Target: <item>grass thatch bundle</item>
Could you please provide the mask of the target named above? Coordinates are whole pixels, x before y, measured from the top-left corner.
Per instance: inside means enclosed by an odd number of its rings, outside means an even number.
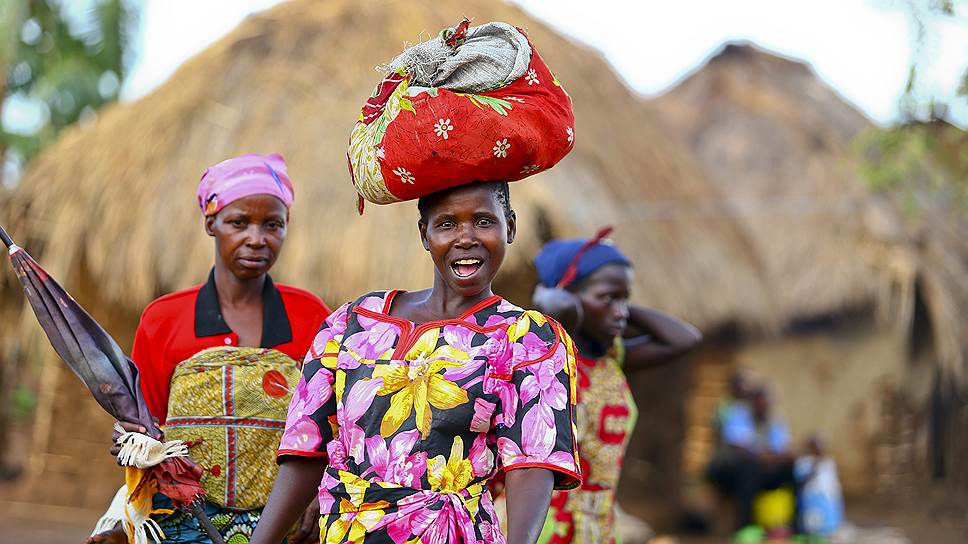
[[[786,317],[829,315],[851,306],[868,305],[879,293],[873,265],[858,254],[864,231],[863,216],[869,192],[860,178],[850,142],[870,124],[863,116],[825,85],[806,64],[767,53],[747,44],[730,44],[709,60],[707,64],[652,104],[674,131],[682,136],[705,166],[705,171],[732,205],[754,243],[781,314]]]

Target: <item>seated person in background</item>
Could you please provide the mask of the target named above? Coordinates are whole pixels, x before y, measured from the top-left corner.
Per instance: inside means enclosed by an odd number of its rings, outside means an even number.
[[[717,440],[721,446],[723,442],[722,437],[723,422],[732,419],[734,410],[749,410],[749,404],[752,385],[746,374],[742,370],[737,370],[729,377],[729,395],[720,400],[717,404],[712,419],[712,426],[717,435]]]
[[[781,419],[773,414],[771,394],[764,386],[753,388],[749,403],[737,403],[722,414],[723,418],[720,422],[720,448],[707,469],[707,479],[722,492],[735,496],[738,502],[737,522],[739,529],[753,523],[753,501],[760,491],[774,489],[788,484],[794,486],[793,458],[790,452],[790,436],[787,428]]]
[[[808,439],[805,454],[797,459],[794,468],[795,475],[801,489],[799,496],[799,527],[803,533],[810,535],[829,536],[837,531],[843,521],[843,499],[835,461],[827,455],[825,446],[819,437],[815,435]]]

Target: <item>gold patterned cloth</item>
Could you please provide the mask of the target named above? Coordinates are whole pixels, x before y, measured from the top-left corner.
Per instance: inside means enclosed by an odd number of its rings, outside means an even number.
[[[190,445],[190,458],[206,470],[201,480],[208,501],[225,508],[244,510],[262,507],[266,502],[278,470],[273,454],[280,441],[292,392],[300,376],[300,364],[285,354],[272,349],[230,347],[205,349],[177,366],[172,377],[167,419],[165,429],[166,438],[182,440]]]

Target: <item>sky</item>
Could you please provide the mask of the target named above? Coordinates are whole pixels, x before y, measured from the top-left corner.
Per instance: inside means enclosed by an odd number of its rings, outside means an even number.
[[[727,41],[744,39],[781,54],[809,62],[821,78],[874,121],[886,125],[897,119],[899,98],[906,81],[913,50],[912,31],[906,14],[896,7],[902,0],[511,0],[534,16],[574,39],[598,50],[632,88],[646,96],[658,95],[699,67]],[[135,100],[163,83],[185,61],[232,30],[250,14],[267,9],[281,0],[132,0],[141,2],[143,9],[134,42],[134,62],[122,89],[122,99]],[[968,10],[963,9],[958,20],[939,23],[924,56],[922,89],[950,104],[950,117],[962,127],[968,127],[968,99],[953,97],[959,77],[968,65]],[[44,110],[25,101],[8,100],[2,113],[5,126],[29,134],[43,123]]]
[[[513,0],[522,8],[570,37],[598,49],[633,89],[647,96],[660,94],[699,66],[727,40],[747,40],[779,53],[809,62],[820,77],[874,120],[885,125],[898,117],[898,98],[905,84],[913,48],[908,19],[900,9],[891,9],[891,0],[694,0],[687,2],[668,0],[594,0],[595,9],[589,9],[589,0]],[[277,4],[277,0],[143,0],[145,7],[137,40],[137,57],[121,96],[134,100],[161,84],[180,64],[234,28],[246,16]],[[945,99],[950,99],[958,77],[968,63],[968,15],[962,13],[960,21],[938,25],[937,37],[925,55],[930,60],[924,72],[925,89]],[[962,98],[951,111],[960,124],[968,126],[968,104]]]

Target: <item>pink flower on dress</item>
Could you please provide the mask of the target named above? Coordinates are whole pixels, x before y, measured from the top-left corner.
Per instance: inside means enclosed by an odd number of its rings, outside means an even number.
[[[346,314],[348,305],[344,304],[334,312],[325,320],[323,328],[316,334],[310,349],[305,358],[305,362],[317,359],[325,352],[328,342],[340,336],[345,332],[346,326]]]
[[[280,443],[280,450],[291,450],[307,452],[312,452],[317,451],[322,442],[322,438],[319,428],[313,420],[307,415],[301,415],[291,420],[287,420],[286,429]]]
[[[304,376],[300,378],[290,403],[289,413],[312,415],[332,397],[334,376],[328,369],[320,368],[307,383]]]
[[[365,443],[366,435],[364,430],[356,424],[357,420],[368,411],[373,402],[377,390],[384,385],[382,377],[356,382],[343,399],[337,410],[337,420],[339,428],[339,440],[344,447],[347,455],[353,458],[355,462],[359,463],[363,461],[365,452]]]
[[[481,434],[474,441],[468,453],[468,459],[470,460],[474,477],[482,477],[491,474],[494,469],[494,456],[487,442],[487,435]]]
[[[539,403],[545,404],[559,411],[565,409],[568,401],[568,392],[557,376],[562,370],[564,366],[563,354],[557,352],[550,359],[541,363],[534,364],[528,367],[529,375],[525,377],[521,384],[521,404],[526,404],[537,396],[539,397]],[[526,353],[532,350],[525,345],[516,344],[515,348],[521,347],[524,356],[531,361],[533,353]],[[529,336],[534,336],[535,341],[541,346],[541,350],[546,349],[544,343],[530,332],[523,340],[526,345]]]
[[[357,318],[362,330],[346,339],[344,345],[355,352],[359,357],[372,360],[380,358],[392,349],[400,333],[399,327],[393,324],[384,321],[373,319],[358,313]],[[386,300],[380,297],[367,297],[357,307],[381,313]]]
[[[528,332],[514,344],[512,346],[514,361],[515,366],[539,359],[547,354],[549,347],[539,336],[532,332]],[[558,346],[563,348],[563,344],[559,343]]]
[[[472,346],[472,341],[475,335],[474,331],[466,327],[457,325],[448,325],[443,328],[443,336],[448,345],[467,353],[469,360],[463,361],[463,365],[447,368],[444,372],[445,378],[451,381],[458,381],[478,373],[481,366],[486,362],[482,352],[485,346]],[[480,377],[463,385],[466,390],[480,382]]]
[[[344,351],[340,351],[337,357],[337,363],[336,368],[340,370],[352,370],[357,368],[361,365],[360,361],[349,353]]]
[[[455,325],[448,325],[443,328],[443,336],[448,345],[470,354],[473,350],[472,341],[475,335],[474,331],[465,326]]]
[[[366,359],[373,360],[385,357],[391,352],[399,335],[399,328],[391,323],[381,322],[368,329],[355,334],[345,340],[344,346],[350,349],[360,357]]]
[[[318,370],[307,384],[304,376],[301,376],[293,395],[287,416],[286,429],[280,443],[280,449],[284,449],[313,452],[318,450],[322,442],[321,432],[317,424],[310,417],[325,404],[332,397],[333,374],[324,368]]]
[[[341,483],[338,479],[333,477],[327,470],[323,475],[319,489],[318,499],[320,507],[320,512],[324,514],[332,512],[332,508],[335,503],[335,499],[329,489],[334,489]]]
[[[367,453],[372,469],[382,482],[387,482],[418,489],[427,467],[427,453],[423,451],[409,455],[419,437],[419,430],[413,430],[397,434],[391,441],[388,449],[384,438],[378,434],[365,440]]]
[[[507,326],[518,320],[516,316],[507,317],[496,314],[488,317],[483,326],[488,328],[492,327],[503,326]]]
[[[491,427],[493,414],[496,407],[497,406],[493,403],[479,397],[475,399],[474,408],[474,413],[470,428],[471,431],[479,433],[485,433],[489,431]]]
[[[348,457],[346,448],[340,436],[335,440],[331,441],[327,446],[328,460],[328,465],[335,469],[344,471],[349,470],[346,461]]]
[[[470,517],[458,494],[445,494],[429,491],[423,491],[410,496],[400,501],[397,516],[387,524],[388,534],[396,544],[401,544],[405,542],[418,541],[424,544],[449,544],[455,542],[470,544],[492,544],[488,541],[481,541],[476,538],[473,521]],[[443,506],[438,509],[430,508],[443,501]],[[420,539],[410,539],[411,534]]]
[[[491,544],[504,543],[505,541],[505,537],[497,524],[485,523],[483,522],[478,525],[478,529],[480,530],[483,542]],[[497,519],[496,517],[491,519]]]
[[[519,464],[530,463],[536,463],[549,464],[575,472],[576,470],[573,452],[567,451],[554,451],[557,435],[552,409],[549,405],[538,402],[525,414],[521,425],[522,433],[520,446],[511,439],[504,437],[500,437],[497,442],[498,450],[503,466],[508,467]]]
[[[515,420],[519,397],[517,388],[511,379],[514,369],[514,363],[513,352],[509,343],[506,329],[498,329],[482,347],[480,355],[484,356],[488,364],[483,382],[483,389],[485,393],[497,395],[501,401],[502,414],[495,419],[495,424],[502,424],[506,426],[512,426]]]

